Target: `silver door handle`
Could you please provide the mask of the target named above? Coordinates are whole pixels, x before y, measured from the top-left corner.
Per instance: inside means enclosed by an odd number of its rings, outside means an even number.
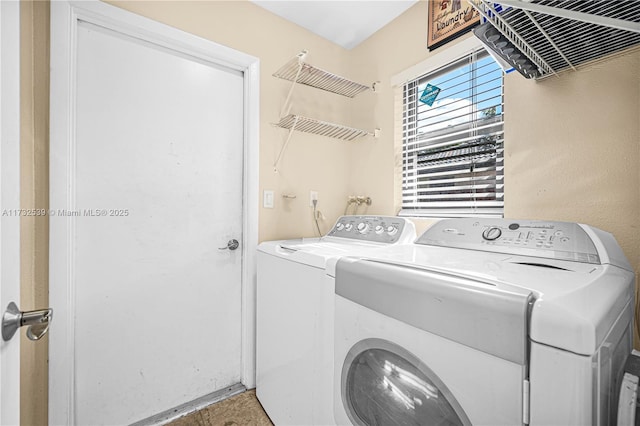
[[[232,239],[228,241],[227,246],[218,249],[220,250],[224,250],[228,249],[231,250],[235,250],[239,247],[239,243],[236,239]]]
[[[3,314],[1,328],[3,341],[9,341],[20,327],[24,326],[28,326],[27,332],[27,336],[30,340],[35,341],[40,339],[48,332],[49,326],[53,316],[53,309],[50,308],[46,309],[21,312],[14,302],[10,302],[6,310]]]

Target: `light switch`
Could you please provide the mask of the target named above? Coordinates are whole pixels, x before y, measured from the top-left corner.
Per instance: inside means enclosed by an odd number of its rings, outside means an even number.
[[[270,190],[264,190],[263,195],[263,207],[266,208],[274,208],[274,191]]]

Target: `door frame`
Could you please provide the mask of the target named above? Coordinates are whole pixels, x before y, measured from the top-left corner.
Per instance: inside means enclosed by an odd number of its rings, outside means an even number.
[[[75,210],[75,181],[76,65],[78,22],[84,21],[210,62],[243,72],[244,80],[243,216],[241,298],[241,383],[248,388],[255,388],[255,317],[256,251],[258,239],[259,117],[259,59],[194,35],[96,0],[86,1],[51,1],[51,28],[50,167],[50,210]],[[56,320],[51,325],[49,371],[64,371],[63,383],[56,377],[49,380],[49,423],[54,424],[73,424],[75,420],[75,330],[74,326],[75,296],[74,254],[71,248],[76,234],[71,218],[50,220],[50,240],[65,241],[65,250],[55,250],[50,243],[50,302],[56,313]]]
[[[8,303],[13,301],[19,304],[20,300],[20,216],[14,211],[20,208],[20,34],[20,2],[0,2],[0,174],[0,209],[13,210],[10,214],[0,216],[0,315],[4,312]],[[5,342],[0,339],[0,424],[20,424],[20,347],[21,333],[16,333],[12,340]]]

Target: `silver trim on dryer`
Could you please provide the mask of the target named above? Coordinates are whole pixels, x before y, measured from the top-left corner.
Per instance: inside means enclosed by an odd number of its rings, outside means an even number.
[[[336,265],[336,284],[335,293],[363,306],[421,329],[512,362],[528,366],[528,331],[529,311],[535,295],[529,290],[498,282],[492,282],[426,268],[418,268],[408,265],[353,258],[341,258]]]

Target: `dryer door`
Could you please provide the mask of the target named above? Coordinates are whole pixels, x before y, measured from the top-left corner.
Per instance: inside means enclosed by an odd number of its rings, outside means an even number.
[[[352,347],[345,360],[342,372],[342,397],[344,406],[351,421],[356,425],[461,425],[472,425],[460,405],[446,386],[435,373],[410,352],[395,344],[385,340],[372,338],[361,341]]]

